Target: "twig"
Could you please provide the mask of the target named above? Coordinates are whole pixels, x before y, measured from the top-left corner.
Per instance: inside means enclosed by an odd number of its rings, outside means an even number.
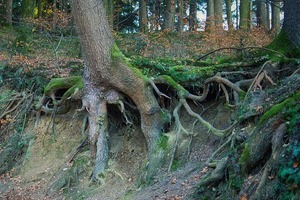
[[[211,54],[215,53],[215,52],[224,50],[228,50],[232,49],[230,50],[242,51],[248,49],[261,49],[263,50],[272,52],[277,54],[285,58],[287,57],[283,54],[277,51],[263,47],[254,46],[250,46],[248,47],[241,48],[233,47],[225,47],[217,49],[207,53],[206,54],[199,57],[196,61],[196,62],[206,57]]]

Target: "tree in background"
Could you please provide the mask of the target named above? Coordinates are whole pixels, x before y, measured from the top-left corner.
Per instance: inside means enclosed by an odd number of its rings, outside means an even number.
[[[139,31],[142,32],[146,32],[148,29],[148,24],[147,7],[147,0],[139,0]]]
[[[234,29],[233,28],[232,13],[231,7],[232,5],[232,1],[230,0],[226,0],[226,8],[227,22],[228,30]]]
[[[175,0],[164,0],[165,12],[165,16],[163,25],[163,29],[165,30],[174,31],[175,23]]]
[[[257,1],[256,5],[257,7],[256,15],[257,17],[257,25],[260,27],[264,28],[265,30],[269,30],[268,24],[269,26],[267,15],[267,6],[265,1]]]
[[[251,23],[250,16],[250,4],[249,0],[241,0],[240,3],[240,23],[239,25],[240,29],[245,30],[249,30],[250,26],[250,21]]]
[[[277,33],[280,28],[280,14],[281,2],[279,1],[272,1],[272,25],[271,29]]]
[[[215,27],[215,23],[214,8],[214,0],[207,0],[207,4],[206,15],[207,13],[206,20],[206,29],[208,30],[210,28]]]
[[[214,0],[214,11],[215,25],[218,31],[219,30],[223,30],[223,0]]]

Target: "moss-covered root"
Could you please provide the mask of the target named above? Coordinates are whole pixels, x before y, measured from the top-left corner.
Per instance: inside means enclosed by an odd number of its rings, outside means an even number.
[[[198,185],[199,187],[206,186],[210,184],[218,181],[222,179],[225,173],[225,169],[228,163],[228,157],[224,157],[221,161],[218,162],[216,168],[211,174],[207,175],[204,179],[200,181]]]
[[[282,147],[284,143],[283,138],[284,140],[284,136],[287,132],[287,127],[285,123],[283,123],[276,129],[275,133],[272,138],[272,153],[270,158],[265,166],[261,179],[254,194],[251,198],[252,199],[262,199],[263,197],[264,189],[263,191],[266,181],[267,181],[270,174],[269,174],[272,170],[273,167],[277,165],[278,159],[279,156],[282,149]]]

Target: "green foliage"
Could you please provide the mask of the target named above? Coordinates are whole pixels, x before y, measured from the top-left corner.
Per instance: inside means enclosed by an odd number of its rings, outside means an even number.
[[[7,172],[11,169],[17,164],[20,163],[22,157],[27,150],[25,150],[29,147],[29,143],[33,138],[33,136],[31,135],[24,134],[24,135],[18,132],[16,132],[10,136],[7,142],[4,141],[0,143],[3,148],[3,149],[0,153],[0,174],[6,173]]]
[[[166,150],[169,148],[168,141],[168,137],[165,135],[163,134],[159,137],[158,142],[158,147],[163,150],[165,151]]]
[[[181,165],[181,161],[177,159],[174,159],[172,164],[171,169],[172,171],[176,171],[180,166]]]
[[[288,38],[285,32],[283,31],[282,30],[279,34],[267,47],[268,48],[275,50],[287,56],[292,57],[299,57],[300,53],[300,47],[294,47],[290,40]],[[274,54],[273,58],[275,56]]]
[[[299,103],[294,102],[293,104],[289,104],[285,111],[284,112],[284,116],[287,121],[287,123],[289,134],[290,132],[291,134],[296,127],[298,123],[299,125],[300,119],[300,107]]]
[[[64,171],[63,172],[55,182],[53,183],[52,188],[57,191],[58,191],[64,188],[64,192],[68,193],[70,188],[70,187],[75,186],[77,185],[79,181],[81,176],[84,172],[88,172],[90,167],[90,160],[89,156],[82,154],[81,154],[74,160],[72,166]]]
[[[16,90],[20,91],[26,89],[34,89],[37,93],[42,93],[43,87],[46,83],[48,79],[45,74],[37,70],[35,70],[27,72],[25,70],[22,66],[18,67],[14,67],[7,66],[0,68],[0,87],[6,85],[8,85]]]

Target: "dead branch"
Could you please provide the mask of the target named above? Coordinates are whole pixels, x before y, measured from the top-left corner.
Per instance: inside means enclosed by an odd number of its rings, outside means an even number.
[[[282,57],[286,58],[287,57],[283,54],[275,50],[270,49],[263,47],[254,46],[251,46],[247,47],[240,48],[236,47],[225,47],[214,50],[203,55],[199,57],[196,61],[196,62],[208,56],[209,55],[219,51],[226,50],[230,50],[243,51],[249,49],[259,49],[272,52],[277,54],[281,56]]]
[[[150,78],[148,79],[150,80],[148,80],[151,85],[155,91],[159,96],[159,97],[163,97],[162,96],[167,98],[170,99],[172,99],[170,97],[161,92],[160,91],[155,84],[152,77]]]
[[[228,134],[236,124],[238,122],[234,122],[231,126],[226,129],[223,130],[217,129],[211,124],[205,120],[198,114],[193,111],[188,104],[186,100],[187,99],[182,99],[180,100],[183,105],[189,114],[194,117],[198,119],[204,126],[208,128],[209,132],[210,131],[217,136],[222,137],[224,137],[228,135]]]

